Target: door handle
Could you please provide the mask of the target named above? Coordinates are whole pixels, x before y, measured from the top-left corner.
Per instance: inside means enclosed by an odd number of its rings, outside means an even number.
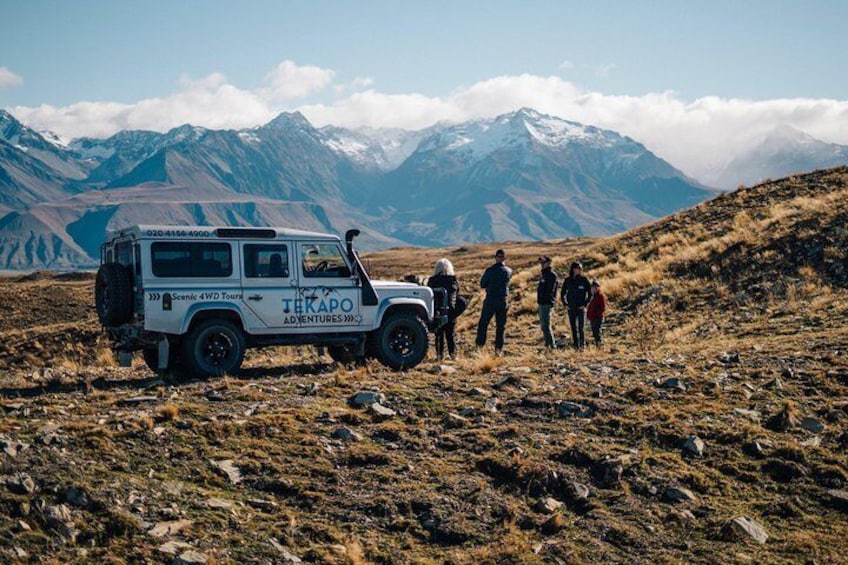
[[[253,296],[248,296],[248,300],[256,301],[260,301],[263,300],[263,296],[261,295],[251,295]]]

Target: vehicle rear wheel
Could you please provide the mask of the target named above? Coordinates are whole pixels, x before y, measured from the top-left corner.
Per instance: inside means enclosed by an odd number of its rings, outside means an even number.
[[[128,322],[132,313],[133,303],[132,288],[132,278],[128,267],[117,263],[102,264],[97,273],[95,285],[95,303],[99,320],[103,326],[118,326]]]
[[[184,376],[184,371],[176,354],[176,346],[172,346],[167,366],[164,370],[159,368],[159,352],[158,348],[151,348],[142,350],[142,357],[145,363],[150,370],[157,375],[162,376],[167,376],[176,378],[180,378]]]
[[[429,335],[425,322],[413,312],[397,312],[386,317],[380,327],[372,336],[373,341],[372,345],[373,349],[381,363],[393,369],[398,370],[412,368],[421,362],[425,357],[429,347]]]
[[[198,324],[188,335],[183,344],[182,351],[182,360],[187,371],[193,376],[200,378],[205,378],[238,372],[244,357],[246,346],[244,335],[240,329],[230,322],[222,320],[208,320]]]

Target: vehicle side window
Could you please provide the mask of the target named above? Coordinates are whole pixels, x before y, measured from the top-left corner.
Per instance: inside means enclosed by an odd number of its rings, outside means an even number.
[[[152,266],[153,274],[157,277],[229,277],[232,273],[232,267],[231,248],[229,243],[217,242],[156,242],[151,245]]]
[[[306,244],[301,246],[301,257],[304,277],[309,278],[316,278],[351,277],[351,272],[338,245],[332,244]]]
[[[245,258],[244,262],[245,276],[248,278],[288,278],[290,274],[289,267],[288,249],[286,245],[256,244],[244,244]]]
[[[125,266],[129,266],[133,264],[132,246],[130,242],[125,241],[119,243],[115,246],[116,258],[116,262],[120,264]]]
[[[141,265],[142,265],[140,244],[136,243],[134,245],[134,254],[135,266],[134,271],[136,276],[141,276]]]

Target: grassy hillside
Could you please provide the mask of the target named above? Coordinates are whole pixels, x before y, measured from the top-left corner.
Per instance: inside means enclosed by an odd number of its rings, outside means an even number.
[[[435,260],[444,255],[456,263],[464,292],[474,297],[460,324],[460,360],[441,364],[433,360],[401,375],[372,364],[354,369],[335,365],[308,348],[252,351],[243,375],[204,382],[163,383],[142,366],[115,368],[99,339],[91,305],[91,281],[33,277],[0,282],[4,317],[0,333],[0,535],[5,559],[14,562],[167,562],[176,554],[212,563],[342,563],[751,563],[846,562],[848,451],[848,291],[846,281],[848,168],[839,168],[746,188],[615,238],[387,251],[367,257],[373,273],[387,278],[428,274]],[[535,317],[536,256],[553,255],[558,271],[579,258],[608,291],[612,308],[606,350],[544,352]],[[515,272],[505,358],[474,351],[472,335],[480,302],[474,285],[497,247],[504,247]],[[348,404],[347,399],[361,390],[379,390],[396,414],[387,418]],[[768,537],[762,545],[740,527],[756,521]],[[558,336],[567,329],[561,309],[554,319]]]

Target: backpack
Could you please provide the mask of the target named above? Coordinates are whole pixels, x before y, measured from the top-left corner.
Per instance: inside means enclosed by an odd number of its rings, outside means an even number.
[[[464,313],[468,306],[468,300],[461,295],[457,294],[456,303],[454,307],[450,309],[448,314],[451,321],[455,320]]]

